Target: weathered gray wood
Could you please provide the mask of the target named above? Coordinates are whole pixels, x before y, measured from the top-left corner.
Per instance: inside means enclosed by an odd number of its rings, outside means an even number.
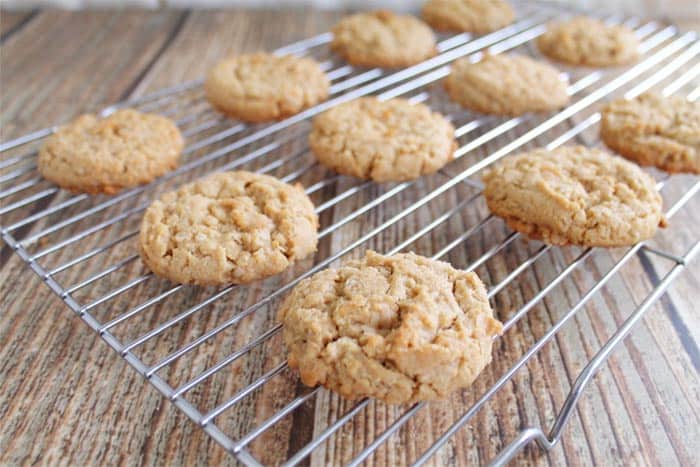
[[[146,384],[64,306],[18,258],[6,251],[0,273],[0,373],[1,463],[56,463],[68,465],[133,464],[166,465],[235,464],[234,460]],[[327,30],[342,14],[295,10],[284,12],[39,13],[2,45],[1,127],[3,140],[58,122],[117,100],[200,77],[218,58],[238,51],[265,50]],[[522,453],[517,461],[537,465],[657,465],[696,464],[700,412],[697,350],[700,328],[695,308],[700,272],[696,261],[617,352],[586,393],[560,444],[546,456],[533,446]],[[488,461],[525,426],[551,427],[576,375],[669,266],[669,262],[636,258],[539,354],[432,460],[436,464],[466,465]],[[620,253],[599,251],[495,345],[493,362],[471,389],[440,403],[429,404],[370,458],[375,465],[398,465],[412,462],[608,270]],[[237,290],[135,351],[149,365],[252,304],[312,265],[311,259],[279,277]],[[252,444],[252,453],[265,463],[280,463],[355,405],[323,390],[319,396]],[[181,385],[275,324],[274,304],[248,317],[160,374],[174,386]],[[185,396],[202,411],[209,410],[283,360],[284,352],[279,336]],[[310,457],[313,465],[347,462],[407,409],[372,403]],[[247,433],[297,395],[307,391],[288,370],[244,404],[226,412],[215,421],[232,437]],[[444,181],[444,175],[434,175],[340,229],[321,244],[316,260],[321,260],[412,203]],[[502,320],[528,301],[579,252],[556,248],[495,297],[493,302]],[[118,338],[128,342],[214,293],[214,289],[187,288],[114,329]],[[466,185],[447,193],[352,253],[358,257],[365,246],[384,252],[475,191]],[[486,214],[481,199],[409,248],[430,256]],[[655,242],[660,248],[681,254],[698,235],[700,204],[696,198]],[[536,250],[537,246],[519,240],[477,270],[489,285],[495,285]],[[509,234],[500,221],[493,221],[447,257],[458,267],[464,267]],[[169,288],[168,282],[154,279],[92,311],[104,323]],[[56,277],[68,287],[135,252],[133,239]],[[109,231],[94,235],[45,259],[43,265],[57,265],[138,226],[138,214]],[[83,304],[146,272],[138,261],[74,295]],[[167,184],[46,238],[47,243],[61,239],[144,201],[172,184]],[[331,225],[387,189],[374,186],[322,215],[323,226]],[[83,203],[29,227],[23,234],[35,232],[82,210]],[[449,173],[457,172],[503,144],[502,140],[451,165]],[[696,179],[677,176],[668,187],[668,200],[674,200]],[[278,156],[292,154],[304,144],[302,138],[246,168],[261,166]],[[357,183],[346,179],[313,197],[318,203]],[[299,180],[307,186],[323,177],[323,169],[315,169]],[[309,160],[306,154],[299,163],[274,172],[283,176]],[[437,85],[430,105],[445,97]],[[55,203],[71,196],[62,192],[48,202]],[[230,161],[247,151],[239,151],[224,160]]]

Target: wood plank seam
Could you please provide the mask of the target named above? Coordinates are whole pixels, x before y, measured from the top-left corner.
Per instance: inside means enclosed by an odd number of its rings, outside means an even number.
[[[678,309],[673,301],[668,294],[664,294],[660,300],[669,315],[673,327],[680,341],[687,352],[696,370],[700,373],[700,349],[695,341],[692,340],[689,329],[680,316]],[[644,272],[655,287],[661,280],[645,251],[640,251],[638,255]]]
[[[27,17],[23,19],[11,28],[6,32],[0,36],[0,45],[2,44],[11,37],[22,30],[29,23],[39,15],[40,11],[36,9],[30,12]]]
[[[120,96],[119,101],[132,97],[132,93],[147,76],[164,54],[171,46],[182,31],[187,21],[191,14],[191,10],[186,10],[181,13],[175,25],[161,46],[148,63],[132,82],[127,87]]]

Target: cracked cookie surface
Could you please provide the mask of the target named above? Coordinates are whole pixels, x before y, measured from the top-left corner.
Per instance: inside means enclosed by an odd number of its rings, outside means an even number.
[[[114,194],[122,189],[147,183],[177,166],[183,144],[183,139],[176,125],[170,119],[154,114],[141,113],[132,109],[121,109],[104,118],[91,114],[83,115],[59,129],[49,137],[39,151],[38,168],[43,177],[66,189],[78,192]]]
[[[290,367],[299,369],[302,381],[309,386],[320,384],[348,399],[371,397],[390,403],[405,403],[446,398],[452,391],[469,386],[490,361],[493,337],[501,332],[502,324],[493,317],[484,285],[475,273],[456,270],[447,263],[433,260],[411,253],[386,256],[368,251],[363,259],[348,262],[340,268],[324,270],[300,282],[284,300],[277,315],[283,324],[284,339],[289,351],[288,360]]]
[[[531,238],[555,245],[605,246],[609,247],[630,245],[652,237],[659,226],[665,224],[662,212],[662,199],[655,185],[655,180],[634,163],[602,151],[581,146],[567,146],[550,151],[540,149],[509,157],[484,175],[484,194],[490,211],[503,218],[511,228]]]
[[[264,53],[254,53],[241,55],[221,61],[210,70],[204,84],[205,93],[210,103],[222,112],[232,117],[251,122],[262,122],[282,119],[297,113],[328,98],[330,84],[329,80],[316,61],[309,58],[301,58],[293,56],[280,56]]]
[[[515,15],[513,8],[506,1],[500,0],[428,0],[422,8],[422,16],[425,21],[436,29],[444,31],[471,32],[481,34],[493,31],[504,27],[513,22]]]
[[[360,13],[342,19],[332,29],[333,34],[332,49],[352,64],[360,66],[391,67],[402,67],[415,64],[435,55],[436,51],[435,38],[430,28],[420,20],[408,15],[398,15],[388,11],[375,11],[366,13]]]
[[[600,134],[606,145],[626,157],[642,165],[653,166],[672,173],[685,172],[700,174],[700,102],[691,102],[681,96],[667,97],[651,93],[647,93],[630,100],[621,99],[611,102],[603,109]]]
[[[633,31],[625,26],[617,25],[608,25],[597,19],[586,17],[577,17],[567,21],[549,25],[547,31],[537,39],[538,47],[542,53],[553,59],[574,65],[595,66],[611,66],[627,64],[636,61],[639,56],[639,41]]]
[[[309,141],[316,158],[322,163],[340,173],[379,182],[411,180],[436,171],[452,160],[455,147],[454,128],[443,116],[432,111],[424,104],[412,104],[403,98],[380,101],[375,98],[360,98],[330,109],[314,119]]]
[[[249,283],[281,272],[296,261],[313,253],[316,249],[318,221],[313,205],[300,185],[291,186],[271,176],[239,171],[214,174],[165,194],[146,210],[140,229],[140,250],[143,261],[154,273],[178,283],[209,285]]]
[[[553,110],[563,107],[569,100],[565,81],[561,80],[559,71],[547,64],[519,55],[488,55],[476,63],[470,63],[468,59],[457,60],[452,66],[450,74],[445,81],[445,87],[451,99],[467,108],[478,112],[504,116],[517,116],[529,112],[541,112]]]

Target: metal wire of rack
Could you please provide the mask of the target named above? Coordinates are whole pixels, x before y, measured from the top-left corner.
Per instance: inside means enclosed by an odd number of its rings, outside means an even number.
[[[621,70],[567,70],[572,104],[550,115],[500,119],[470,114],[449,103],[436,83],[449,73],[449,63],[464,56],[477,62],[484,53],[536,53],[531,42],[544,31],[546,22],[564,13],[556,6],[520,5],[518,22],[480,38],[461,33],[441,40],[437,57],[399,71],[357,69],[333,59],[325,46],[332,37],[327,33],[278,49],[276,53],[310,55],[320,59],[332,81],[330,100],[277,123],[254,126],[230,122],[209,109],[197,80],[107,107],[102,116],[127,105],[173,117],[189,141],[180,168],[150,184],[109,197],[68,194],[42,180],[36,172],[36,147],[54,128],[40,130],[1,144],[0,231],[6,244],[89,326],[156,389],[245,465],[262,465],[250,447],[274,430],[290,430],[289,419],[325,392],[319,388],[300,388],[276,403],[272,413],[254,414],[267,387],[294,384],[279,344],[280,325],[271,317],[275,302],[302,279],[379,240],[389,255],[410,248],[424,254],[426,238],[443,247],[430,255],[476,271],[512,251],[521,235],[509,232],[482,207],[477,173],[502,158],[534,143],[552,149],[571,141],[583,142],[601,118],[594,105],[622,91],[627,98],[657,87],[664,95],[685,94],[690,101],[700,98],[700,42],[695,33],[679,34],[675,27],[633,18],[623,21],[639,35],[644,56],[637,64]],[[140,214],[157,194],[208,172],[236,168],[274,174],[288,182],[302,181],[322,221],[319,252],[313,263],[304,263],[261,287],[231,286],[216,290],[171,285],[141,268],[134,244]],[[453,120],[460,143],[454,162],[437,174],[416,181],[380,186],[328,173],[314,162],[304,140],[311,117],[335,105],[371,93],[382,99],[401,96],[442,109]],[[501,466],[534,439],[544,450],[555,446],[583,391],[607,357],[700,250],[698,237],[682,254],[662,250],[645,241],[628,249],[529,349],[453,421],[451,425],[412,461],[422,466],[462,428],[539,351],[635,256],[646,252],[671,261],[672,267],[579,374],[550,431],[528,426],[490,462]],[[520,242],[518,261],[496,281],[486,280],[492,301],[548,257],[549,280],[515,311],[501,317],[507,334],[552,291],[576,273],[585,273],[584,263],[603,250],[587,248],[570,255],[538,242]],[[320,426],[284,462],[295,466],[308,458],[374,402],[365,398]],[[349,465],[363,464],[427,405],[420,403],[404,409],[376,438],[359,447]],[[672,218],[700,192],[698,180],[668,204],[667,217]],[[207,344],[224,338],[235,350],[222,356],[208,354]],[[227,416],[249,420],[238,433],[227,432]],[[235,370],[247,364],[262,364],[239,381]],[[654,171],[664,193],[675,180]],[[218,394],[206,394],[214,380],[224,381]],[[495,237],[481,249],[474,249],[475,238]],[[151,298],[134,305],[127,298],[137,293]],[[188,328],[197,336],[183,343],[177,339]],[[232,301],[239,306],[231,311],[225,303]],[[395,210],[387,209],[388,201],[397,202]],[[121,257],[106,265],[103,258]],[[480,149],[486,157],[472,157]]]

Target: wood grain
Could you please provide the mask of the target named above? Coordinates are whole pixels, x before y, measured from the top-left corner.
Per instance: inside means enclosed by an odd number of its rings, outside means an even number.
[[[236,461],[151,388],[84,325],[6,248],[0,274],[0,379],[3,389],[0,393],[0,464],[122,465],[236,465]],[[342,13],[292,10],[283,12],[218,12],[86,13],[42,12],[29,19],[2,15],[2,34],[15,29],[2,43],[0,137],[5,140],[110,103],[199,77],[220,57],[240,51],[265,50],[327,30]],[[700,437],[699,323],[694,304],[700,285],[700,269],[696,261],[616,352],[586,392],[559,445],[546,455],[533,445],[519,456],[517,462],[535,465],[697,465],[697,441]],[[499,392],[431,461],[438,466],[486,463],[525,426],[550,427],[579,371],[670,267],[669,262],[641,253]],[[402,465],[413,461],[473,403],[613,265],[620,252],[599,250],[540,303],[495,345],[493,362],[470,390],[424,408],[370,458],[371,465]],[[275,290],[313,264],[307,260],[282,276],[240,289],[134,351],[150,365]],[[264,463],[280,463],[355,405],[324,391],[253,443],[250,451]],[[158,374],[174,386],[181,385],[274,325],[274,301]],[[199,410],[209,410],[282,361],[284,349],[278,336],[185,395]],[[373,402],[309,458],[313,466],[347,462],[407,409]],[[234,438],[250,431],[297,395],[307,393],[292,372],[285,371],[252,397],[216,419],[217,425]],[[538,260],[492,300],[501,320],[526,303],[580,252],[575,249],[555,249]],[[442,184],[447,176],[438,173],[339,229],[322,243],[315,261],[322,260]],[[475,187],[462,183],[351,253],[357,257],[365,247],[383,251],[402,241],[450,207],[476,193]],[[188,287],[113,330],[126,343],[212,294],[216,290]],[[428,256],[485,217],[484,200],[478,199],[409,248]],[[700,233],[700,203],[696,197],[655,241],[653,245],[680,255]],[[477,270],[488,285],[496,285],[540,246],[517,240]],[[447,256],[456,267],[466,266],[509,234],[500,221],[493,221]],[[91,311],[104,323],[170,287],[166,281],[153,279]],[[49,268],[136,228],[138,214],[109,230],[89,237],[41,261]],[[134,252],[134,239],[56,277],[64,285],[75,284]],[[149,199],[190,176],[174,180],[46,238],[49,245]],[[107,278],[73,294],[84,304],[146,271],[136,260]],[[322,226],[331,225],[383,193],[389,188],[373,186],[322,214]],[[29,226],[21,235],[32,234],[82,210],[81,204]],[[447,172],[456,173],[500,146],[496,142],[453,163]],[[669,203],[678,198],[696,179],[679,176],[663,190]],[[245,167],[254,168],[301,149],[302,138]],[[344,179],[313,196],[317,203],[358,184],[354,180]],[[317,167],[299,180],[307,187],[328,174]],[[310,161],[308,153],[274,173],[284,175]],[[440,86],[432,86],[430,105],[446,106]],[[246,153],[239,151],[202,168],[198,174]],[[42,209],[70,197],[61,191],[46,202]],[[595,137],[594,128],[581,137],[584,142]],[[537,123],[533,120],[508,138]],[[486,132],[487,126],[461,140]]]

